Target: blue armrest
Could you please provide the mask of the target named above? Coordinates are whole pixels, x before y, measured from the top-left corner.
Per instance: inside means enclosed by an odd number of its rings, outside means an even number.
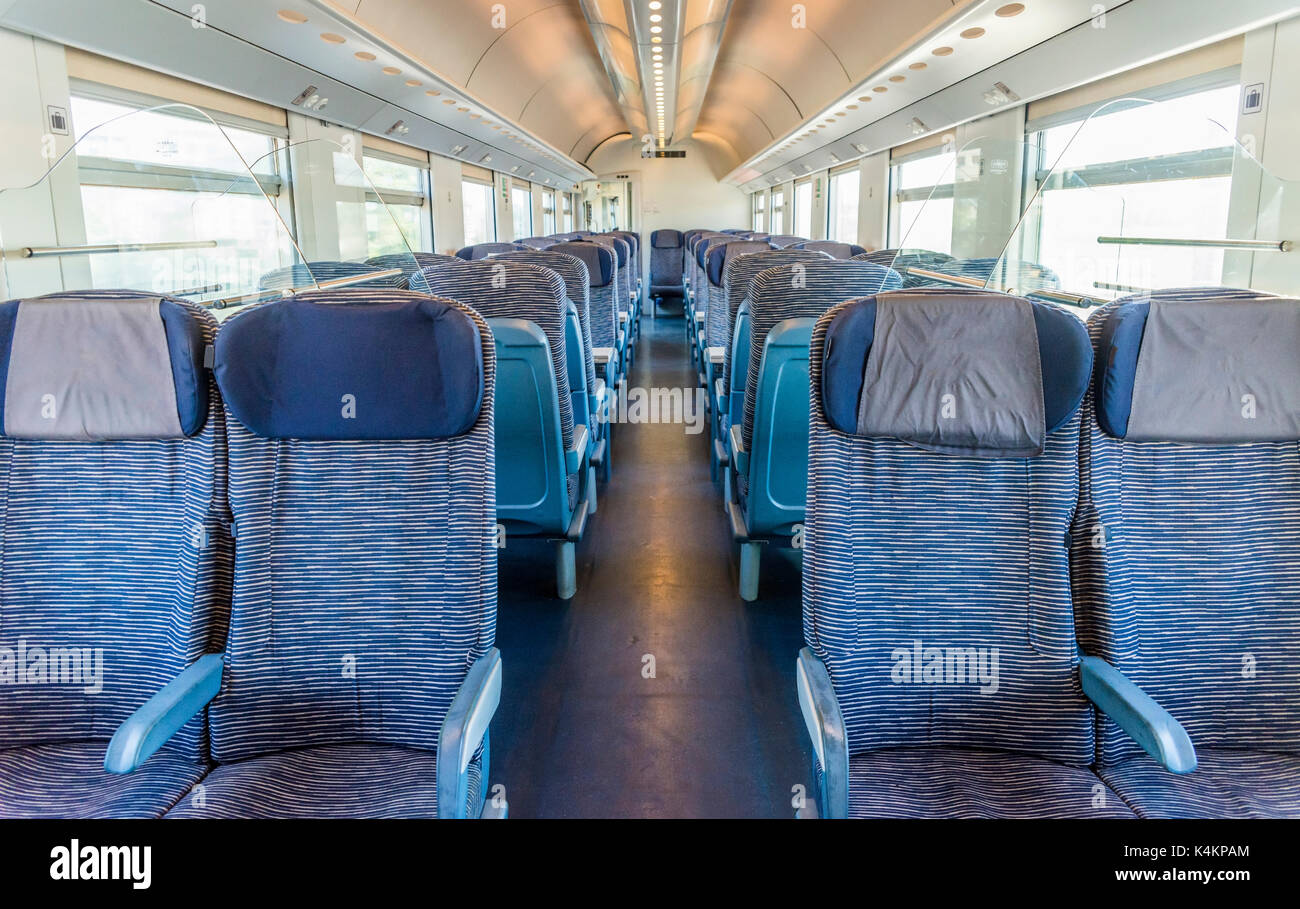
[[[574,427],[571,446],[565,451],[567,473],[571,474],[577,472],[581,467],[588,448],[588,427],[582,423]]]
[[[823,771],[820,811],[820,816],[831,818],[846,818],[848,814],[848,781],[849,759],[844,723],[831,680],[825,666],[808,647],[804,647],[799,653],[797,665],[797,691],[800,706],[816,757]]]
[[[1097,707],[1135,740],[1144,750],[1172,772],[1183,774],[1196,770],[1197,760],[1193,745],[1185,730],[1175,718],[1117,669],[1099,657],[1083,656],[1080,663],[1080,676],[1084,693]]]
[[[438,813],[440,818],[465,818],[468,808],[468,766],[484,737],[500,700],[501,684],[501,657],[498,648],[492,648],[471,667],[449,708],[439,732],[436,771]]]
[[[742,427],[738,422],[733,422],[730,427],[729,434],[730,439],[731,457],[738,473],[747,476],[748,472],[748,455],[743,446],[743,434]]]
[[[126,774],[135,770],[212,700],[220,690],[223,672],[224,656],[220,654],[207,654],[183,671],[123,722],[113,735],[105,755],[104,768],[109,773]]]
[[[726,415],[728,411],[729,398],[723,391],[723,379],[720,377],[714,381],[714,390],[719,416]]]

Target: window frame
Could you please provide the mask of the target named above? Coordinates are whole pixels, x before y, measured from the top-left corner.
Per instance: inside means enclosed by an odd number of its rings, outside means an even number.
[[[490,231],[490,237],[482,242],[496,242],[499,234],[496,199],[496,192],[495,179],[490,180],[467,174],[462,167],[461,175],[462,191],[461,219],[462,223],[462,241],[469,245],[467,236],[464,197],[464,185],[469,184],[482,187],[486,187],[489,191],[488,198],[489,203],[486,208],[491,220]]]
[[[416,159],[362,145],[360,167],[374,190],[367,188],[365,192],[365,202],[381,202],[386,206],[394,205],[415,207],[421,210],[420,226],[421,234],[417,245],[412,246],[413,251],[431,252],[435,249],[436,238],[433,214],[432,167],[427,157],[423,167]],[[408,190],[383,187],[376,184],[365,170],[365,161],[367,157],[386,162],[400,164],[415,168],[420,172],[422,193],[414,193]],[[406,238],[409,247],[411,238]]]
[[[825,234],[828,240],[847,243],[856,245],[861,231],[860,217],[861,197],[861,168],[858,160],[851,163],[840,166],[828,173],[827,180],[827,198]],[[836,208],[836,196],[835,189],[838,179],[850,174],[858,174],[858,192],[855,201],[854,228],[854,236],[846,240],[832,235],[833,214]]]

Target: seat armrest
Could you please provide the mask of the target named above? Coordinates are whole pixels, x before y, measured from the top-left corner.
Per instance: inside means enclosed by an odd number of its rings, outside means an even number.
[[[501,684],[501,657],[498,648],[492,648],[475,662],[460,687],[446,714],[439,732],[436,762],[437,805],[439,818],[465,818],[468,808],[468,780],[467,767],[483,740],[500,700]]]
[[[628,322],[630,317],[628,312],[620,311],[618,315],[618,321],[620,325],[624,325]]]
[[[1148,753],[1170,771],[1181,774],[1190,773],[1196,769],[1197,760],[1193,745],[1186,731],[1174,717],[1116,668],[1099,657],[1083,656],[1080,662],[1080,678],[1084,694]]]
[[[591,413],[599,419],[603,417],[607,405],[608,395],[608,389],[607,384],[604,379],[599,377],[595,379],[594,386],[589,396],[589,404]]]
[[[104,768],[108,773],[127,774],[139,767],[215,697],[220,690],[224,664],[224,654],[206,654],[169,682],[119,726],[109,743],[104,760]]]
[[[727,415],[729,402],[728,397],[723,391],[723,379],[720,377],[714,381],[714,393],[719,415]]]
[[[748,453],[744,450],[742,426],[738,422],[733,422],[730,427],[729,432],[731,454],[737,473],[748,476]]]
[[[706,351],[710,364],[716,366],[720,366],[724,364],[725,350],[722,346],[709,346]]]
[[[848,779],[849,759],[846,735],[842,716],[831,680],[824,664],[809,648],[805,647],[799,652],[797,664],[797,691],[800,707],[811,741],[814,753],[823,771],[820,799],[820,816],[830,818],[846,818],[848,814]]]
[[[588,426],[580,424],[574,427],[571,446],[565,452],[567,473],[571,474],[576,472],[581,468],[588,445]]]

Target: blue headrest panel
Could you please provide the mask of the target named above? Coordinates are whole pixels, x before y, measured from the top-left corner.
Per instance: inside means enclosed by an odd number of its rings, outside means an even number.
[[[683,244],[683,235],[679,231],[667,229],[652,231],[651,240],[652,248],[663,249],[671,249],[680,248]]]
[[[721,287],[726,263],[731,259],[742,255],[756,253],[771,250],[770,245],[765,241],[746,241],[742,240],[725,243],[711,248],[708,254],[707,273],[708,280],[715,286]]]
[[[1097,421],[1107,435],[1122,439],[1216,445],[1300,439],[1300,301],[1233,289],[1203,288],[1162,292],[1119,301],[1105,315],[1098,338],[1099,367],[1093,382]]]
[[[474,261],[485,258],[497,253],[529,249],[529,247],[514,243],[491,242],[493,243],[483,243],[465,247],[456,252],[456,257],[465,261]]]
[[[630,246],[627,241],[615,236],[606,236],[605,239],[611,242],[612,247],[616,254],[618,267],[622,268],[626,266],[630,253]]]
[[[587,266],[591,287],[604,287],[612,281],[614,272],[614,255],[611,250],[598,244],[584,241],[575,241],[558,244],[548,248],[548,252],[565,254],[580,259]]]
[[[1080,407],[1091,377],[1092,349],[1084,324],[1071,313],[1049,304],[1027,301],[1032,307],[1041,363],[1045,428],[1048,433],[1058,430],[1071,419]],[[869,297],[847,303],[839,309],[828,328],[823,349],[822,406],[828,423],[837,431],[856,435],[865,371],[874,338],[876,314],[876,297]],[[923,294],[929,291],[899,291],[896,295]],[[973,290],[971,296],[1001,296]]]
[[[124,291],[87,291],[55,294],[0,304],[0,434],[18,438],[104,441],[183,438],[201,432],[208,415],[208,383],[202,325],[184,303],[167,297]]]
[[[484,374],[480,330],[470,314],[452,301],[410,292],[388,291],[377,298],[372,290],[349,289],[311,292],[247,310],[229,319],[217,335],[215,375],[230,413],[257,436],[274,439],[333,440],[386,439],[441,439],[462,435],[476,424],[482,405]]]

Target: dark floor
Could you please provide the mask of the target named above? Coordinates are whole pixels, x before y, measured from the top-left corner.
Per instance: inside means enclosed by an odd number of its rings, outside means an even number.
[[[689,436],[680,424],[615,425],[613,475],[578,547],[578,594],[567,604],[554,598],[553,552],[545,542],[512,540],[501,554],[497,642],[504,660],[504,692],[492,729],[491,783],[506,786],[511,817],[792,817],[792,786],[809,784],[809,759],[795,694],[794,665],[801,642],[798,566],[775,552],[764,557],[761,600],[747,605],[736,594],[738,554],[709,474],[707,432]],[[633,386],[695,389],[680,311],[653,321],[647,311],[631,379]],[[654,657],[655,678],[642,677],[646,654]]]

